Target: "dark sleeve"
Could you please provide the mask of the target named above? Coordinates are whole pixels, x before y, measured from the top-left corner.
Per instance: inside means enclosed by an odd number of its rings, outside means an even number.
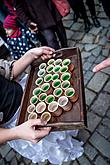
[[[24,6],[25,1],[21,0],[17,0],[15,6],[17,15],[22,22],[28,27],[29,27],[31,22],[32,22],[28,16],[28,14],[26,12],[26,6]]]

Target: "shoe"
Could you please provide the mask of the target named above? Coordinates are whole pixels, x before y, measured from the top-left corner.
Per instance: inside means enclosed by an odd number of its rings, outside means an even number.
[[[88,33],[89,32],[91,28],[91,24],[89,20],[90,19],[88,19],[84,21],[85,28],[85,32]]]
[[[110,36],[108,36],[107,39],[108,42],[110,42]]]
[[[96,17],[92,17],[93,22],[95,27],[99,28],[101,26],[100,23]]]

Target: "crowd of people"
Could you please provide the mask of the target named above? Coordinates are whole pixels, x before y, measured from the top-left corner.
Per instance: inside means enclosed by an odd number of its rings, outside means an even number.
[[[0,3],[0,28],[3,30],[0,30],[0,36],[4,39],[8,46],[12,60],[13,61],[9,61],[1,59],[0,62],[0,93],[1,91],[0,99],[2,104],[0,106],[0,143],[8,142],[10,146],[23,156],[29,158],[35,163],[39,162],[43,162],[47,159],[53,164],[61,165],[64,161],[74,160],[82,155],[84,151],[82,147],[83,143],[73,138],[73,137],[77,136],[78,131],[71,131],[51,132],[51,128],[46,126],[47,123],[42,121],[39,119],[31,119],[24,123],[16,127],[16,121],[19,114],[20,106],[21,101],[23,93],[24,85],[27,78],[27,74],[26,73],[22,80],[18,81],[18,78],[25,69],[35,60],[39,58],[43,60],[48,59],[52,57],[55,50],[68,47],[66,33],[65,29],[63,25],[62,18],[68,14],[69,14],[70,8],[72,8],[74,15],[74,20],[75,22],[80,18],[84,19],[85,31],[87,34],[91,28],[92,24],[88,17],[85,5],[88,6],[93,24],[96,28],[101,27],[99,19],[98,21],[94,0],[86,0],[86,5],[84,0],[61,0],[62,5],[57,6],[57,0],[32,0],[34,1],[26,0],[2,0]],[[106,67],[110,66],[110,58],[94,67],[93,72],[96,72]],[[110,0],[101,0],[105,12],[110,20]],[[108,40],[110,41],[110,36],[108,36]],[[61,14],[61,6],[63,9]],[[42,125],[46,127],[38,127]]]

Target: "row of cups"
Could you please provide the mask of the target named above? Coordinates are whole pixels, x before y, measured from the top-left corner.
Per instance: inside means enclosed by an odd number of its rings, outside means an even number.
[[[50,102],[50,104],[49,102],[47,106],[46,103],[42,101],[40,102],[35,106],[34,104],[30,104],[27,109],[27,111],[29,114],[28,119],[30,119],[34,118],[34,119],[38,117],[39,114],[41,116],[39,117],[43,120],[48,122],[50,120],[52,116],[60,116],[62,114],[63,110],[66,111],[70,111],[72,108],[72,104],[68,98],[69,97],[63,96],[62,96],[58,98],[58,101],[53,101],[51,97]]]

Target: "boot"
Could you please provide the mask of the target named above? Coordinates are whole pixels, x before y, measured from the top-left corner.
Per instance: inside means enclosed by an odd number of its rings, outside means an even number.
[[[84,19],[85,31],[87,34],[90,30],[92,26],[89,20],[90,19],[86,19],[85,21]]]
[[[93,22],[95,27],[99,28],[100,27],[100,23],[95,15],[93,18],[92,16],[92,20]]]

